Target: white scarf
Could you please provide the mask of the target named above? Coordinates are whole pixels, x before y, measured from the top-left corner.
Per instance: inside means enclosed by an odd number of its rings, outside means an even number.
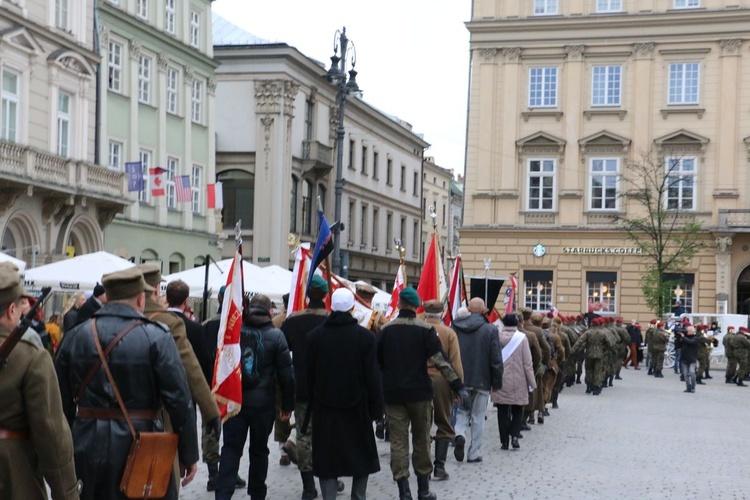
[[[524,338],[526,338],[526,335],[518,331],[516,331],[511,339],[508,343],[502,350],[502,358],[504,364],[507,360],[520,345]]]

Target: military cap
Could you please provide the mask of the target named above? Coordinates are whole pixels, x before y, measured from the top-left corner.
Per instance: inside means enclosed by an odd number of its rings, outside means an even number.
[[[444,306],[442,302],[438,300],[431,300],[424,303],[423,305],[425,313],[429,313],[436,314],[444,312]]]
[[[550,319],[554,317],[554,315],[552,311],[549,311],[546,316],[548,317],[546,318],[550,318]]]
[[[328,284],[326,280],[322,277],[318,275],[314,275],[310,284],[309,290],[315,290],[321,292],[328,293]]]
[[[650,319],[650,324],[654,325],[657,324],[657,320],[656,319],[652,319],[651,321]]]
[[[739,329],[739,331],[744,333],[749,331],[748,330],[746,327],[742,326],[740,326]]]
[[[730,326],[727,331],[729,332],[727,333],[731,332],[735,332],[737,331],[735,327],[734,326]]]
[[[18,273],[18,269],[15,265],[8,263],[2,263],[0,266],[0,306],[5,306],[17,300],[22,296],[27,295],[20,281],[20,277]]]
[[[416,290],[412,287],[407,287],[402,290],[399,295],[399,299],[415,307],[419,307],[421,304],[421,300]]]
[[[662,328],[664,325],[664,323],[660,321],[658,322],[657,323],[657,328]]]
[[[577,317],[576,315],[576,319],[577,321],[581,321],[583,320],[583,316],[582,315],[578,315]]]
[[[371,297],[375,295],[377,291],[373,286],[367,283],[356,283],[356,294],[365,297]]]
[[[138,268],[142,273],[145,280],[149,285],[155,289],[157,289],[162,281],[161,270],[159,265],[148,263],[144,264],[140,264]]]
[[[616,321],[617,324],[621,324],[623,323],[623,319],[621,318],[617,318]]]
[[[108,300],[120,300],[133,298],[142,292],[153,292],[154,288],[145,281],[142,271],[136,267],[107,274],[103,276],[102,281]]]

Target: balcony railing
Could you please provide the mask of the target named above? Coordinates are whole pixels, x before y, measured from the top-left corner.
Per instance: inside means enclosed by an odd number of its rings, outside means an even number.
[[[333,169],[333,148],[325,145],[317,141],[304,140],[303,143],[303,167],[305,172],[314,171],[318,175],[324,175]]]
[[[44,190],[61,192],[69,194],[84,194],[89,197],[95,198],[99,197],[124,201],[128,196],[124,173],[86,162],[73,160],[43,152],[29,146],[21,145],[0,140],[0,177],[13,184],[32,185]]]
[[[718,221],[720,227],[733,228],[739,228],[750,229],[750,209],[720,209],[718,212]]]

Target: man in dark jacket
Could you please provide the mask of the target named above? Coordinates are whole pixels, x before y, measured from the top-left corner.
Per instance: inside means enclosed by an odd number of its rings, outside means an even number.
[[[313,471],[320,479],[323,500],[335,500],[339,484],[337,478],[341,476],[353,477],[351,499],[365,500],[368,475],[380,471],[379,460],[372,423],[383,414],[383,402],[376,356],[375,336],[372,332],[360,326],[351,314],[355,301],[354,294],[346,288],[341,288],[332,294],[332,313],[321,326],[312,331],[307,337],[307,382],[314,426],[312,431]],[[290,316],[287,323],[295,318]]]
[[[277,379],[282,392],[282,404],[281,417],[288,420],[294,407],[294,377],[290,353],[283,333],[272,325],[271,311],[272,303],[266,295],[257,295],[248,300],[247,295],[243,301],[243,323],[240,342],[243,357],[240,361],[242,369],[242,407],[239,413],[225,422],[216,500],[229,500],[234,493],[237,473],[248,433],[250,438],[248,492],[252,500],[262,500],[266,498],[267,488],[265,483],[267,475],[269,450],[267,444],[274,423],[275,405],[275,383]]]
[[[427,362],[432,363],[448,381],[453,392],[458,392],[463,406],[469,402],[469,395],[459,377],[442,352],[440,341],[434,328],[428,324],[416,318],[416,309],[422,304],[419,295],[411,286],[400,291],[398,317],[384,326],[377,337],[377,357],[382,373],[382,384],[390,435],[391,469],[399,489],[399,499],[412,499],[408,480],[409,476],[409,446],[408,433],[411,425],[413,450],[412,461],[418,482],[418,498],[424,500],[436,500],[436,495],[429,490],[429,477],[432,472],[430,449],[430,433],[432,422],[432,383],[427,371]]]
[[[76,294],[76,301],[74,305],[66,312],[63,318],[63,333],[66,333],[76,326],[78,323],[78,316],[80,309],[86,302],[86,296],[82,293],[78,293],[80,294]]]
[[[483,314],[486,309],[484,301],[476,296],[469,301],[470,316],[454,320],[453,326],[458,338],[464,374],[464,383],[470,395],[470,405],[458,409],[455,428],[456,435],[454,455],[458,461],[463,461],[467,430],[471,428],[472,437],[467,459],[469,463],[482,462],[480,453],[487,407],[490,392],[494,389],[501,389],[503,369],[502,355],[497,328],[486,320]]]
[[[317,498],[313,472],[312,449],[312,436],[308,429],[304,434],[301,430],[308,407],[309,398],[308,387],[307,351],[308,339],[310,332],[324,323],[328,315],[324,301],[328,290],[328,284],[322,277],[315,275],[312,280],[308,293],[309,302],[305,310],[296,312],[286,318],[281,327],[292,355],[295,379],[295,419],[298,432],[296,445],[297,461],[303,484],[303,492],[301,498],[304,500]]]
[[[92,317],[93,317],[94,313],[99,310],[107,299],[105,289],[101,284],[97,283],[93,291],[92,296],[88,298],[79,310],[76,321],[76,325],[81,324]]]
[[[198,450],[195,412],[184,369],[174,342],[163,326],[150,321],[142,314],[146,300],[144,292],[153,293],[153,288],[147,285],[140,270],[133,268],[103,276],[103,282],[110,301],[94,314],[94,320],[79,325],[60,347],[55,361],[64,413],[71,426],[75,451],[75,466],[78,478],[83,481],[84,487],[81,498],[88,500],[113,500],[123,498],[119,486],[133,439],[104,370],[100,368],[87,385],[83,383],[95,361],[99,359],[93,336],[97,332],[104,350],[120,332],[132,328],[109,354],[108,365],[137,432],[156,432],[164,427],[157,419],[162,406],[169,416],[173,431],[179,435],[178,456],[184,486],[191,482],[197,470]],[[172,477],[165,499],[178,499],[176,478]]]
[[[696,377],[696,371],[698,344],[698,340],[695,335],[695,329],[692,325],[687,327],[685,334],[677,333],[680,338],[682,351],[680,364],[681,366],[681,372],[685,380],[686,388],[684,392],[695,393]]]

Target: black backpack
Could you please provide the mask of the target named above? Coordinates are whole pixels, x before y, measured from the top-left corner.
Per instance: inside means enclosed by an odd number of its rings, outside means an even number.
[[[261,378],[260,368],[265,352],[264,353],[263,337],[260,330],[243,326],[241,330],[240,341],[241,357],[242,379],[242,386],[246,389],[252,389],[259,385]]]

